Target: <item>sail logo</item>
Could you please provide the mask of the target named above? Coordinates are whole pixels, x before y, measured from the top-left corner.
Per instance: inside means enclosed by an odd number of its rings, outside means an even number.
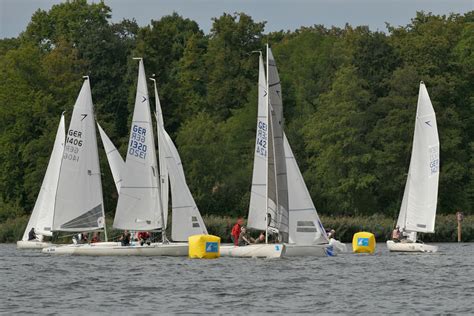
[[[439,172],[439,163],[440,165],[439,158],[439,146],[433,146],[429,147],[430,167],[431,175],[435,174]]]
[[[206,242],[206,252],[211,253],[217,253],[219,248],[217,242]]]
[[[362,238],[358,238],[357,243],[358,246],[369,246],[369,238],[364,238],[360,237]]]
[[[266,157],[267,155],[267,151],[268,125],[264,122],[260,120],[259,120],[257,125],[257,129],[256,150],[256,154],[261,155],[259,156]]]

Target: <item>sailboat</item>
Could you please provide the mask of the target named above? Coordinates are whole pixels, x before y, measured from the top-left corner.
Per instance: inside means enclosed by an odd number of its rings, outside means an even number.
[[[158,171],[154,143],[153,131],[143,61],[140,57],[137,93],[126,162],[123,166],[119,158],[113,156],[118,153],[108,138],[102,137],[116,185],[120,193],[114,224],[114,228],[138,231],[162,231],[163,242],[144,246],[134,245],[125,247],[119,246],[114,247],[95,245],[84,247],[76,247],[73,251],[65,250],[68,254],[83,255],[99,255],[116,256],[133,255],[156,256],[188,256],[188,243],[169,242],[166,237],[166,226],[168,195],[168,173],[171,183],[172,203],[173,207],[172,236],[173,241],[186,241],[190,235],[208,233],[184,179],[184,175],[178,153],[169,136],[164,129],[162,116],[157,115],[158,125],[159,143],[160,164],[161,172]],[[157,113],[161,113],[157,91],[155,85],[155,92],[157,104]],[[61,249],[57,249],[56,253],[61,253]]]
[[[61,149],[61,155],[58,178],[55,193],[51,200],[54,204],[52,231],[61,232],[86,232],[105,231],[105,241],[101,245],[117,245],[107,242],[107,233],[105,229],[105,215],[104,211],[100,168],[93,107],[89,77],[85,75],[85,79],[78,97],[74,106],[70,124],[63,147]],[[71,247],[77,247],[82,245],[56,245],[52,247],[45,247],[42,252],[53,253],[59,248],[67,249]]]
[[[34,207],[27,226],[21,240],[17,242],[17,249],[40,249],[52,245],[48,242],[43,242],[43,236],[52,236],[51,230],[53,225],[54,203],[58,184],[60,167],[62,158],[65,138],[65,123],[64,114],[62,114],[56,135],[52,152],[50,158],[42,184]],[[29,233],[32,228],[34,228],[38,239],[29,241]]]
[[[260,53],[259,62],[259,98],[256,142],[252,183],[248,220],[248,227],[266,232],[266,244],[254,244],[243,247],[221,246],[221,256],[252,257],[325,256],[333,255],[333,247],[329,244],[327,236],[318,216],[295,159],[289,143],[283,129],[283,107],[281,93],[281,85],[274,57],[267,44],[267,74],[265,74],[263,59]],[[278,244],[268,244],[268,237],[270,232],[277,237]]]
[[[405,252],[436,252],[439,247],[422,243],[417,240],[417,233],[434,233],[437,202],[440,160],[439,147],[439,140],[437,127],[436,116],[426,88],[424,83],[420,82],[419,92],[416,115],[415,127],[410,165],[399,215],[397,225],[407,238],[397,242],[391,240],[387,241],[387,246],[390,251]]]

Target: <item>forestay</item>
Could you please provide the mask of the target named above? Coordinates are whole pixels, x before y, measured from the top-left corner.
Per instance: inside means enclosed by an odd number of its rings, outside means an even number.
[[[145,72],[142,58],[140,59],[136,98],[126,159],[122,182],[113,226],[118,229],[126,229],[142,231],[148,231],[162,228],[160,198],[159,194],[158,181],[159,174],[157,166],[155,145],[153,135],[153,130]]]
[[[89,78],[87,78],[84,83],[74,106],[69,129],[67,133],[61,165],[55,204],[53,231],[89,231],[104,228],[104,213],[102,193],[101,177],[96,136],[95,121]]]
[[[121,188],[123,170],[125,165],[125,162],[116,148],[105,132],[97,122],[100,135],[108,161],[115,184],[118,193],[120,192],[120,186]]]
[[[42,184],[33,210],[26,229],[21,240],[28,241],[28,234],[32,227],[35,228],[36,235],[41,235],[52,236],[52,230],[54,211],[54,203],[58,184],[62,155],[63,155],[65,136],[65,122],[64,115],[61,115],[60,122],[57,131],[52,152],[50,158]]]
[[[408,176],[399,217],[397,224],[406,231],[419,232],[434,232],[437,200],[440,161],[439,150],[439,142],[435,112],[432,105],[426,88],[423,82],[421,82],[419,92],[412,152]]]
[[[297,163],[286,135],[284,135],[284,145],[286,157],[286,164],[288,181],[291,185],[288,186],[289,209],[289,242],[303,245],[324,243],[328,242],[327,234],[320,220]]]

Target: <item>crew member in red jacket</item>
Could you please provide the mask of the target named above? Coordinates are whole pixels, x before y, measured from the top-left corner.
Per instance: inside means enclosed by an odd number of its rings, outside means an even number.
[[[233,227],[231,231],[231,238],[234,244],[235,245],[237,246],[240,233],[241,233],[241,228],[244,223],[244,222],[243,218],[239,217],[236,223]]]

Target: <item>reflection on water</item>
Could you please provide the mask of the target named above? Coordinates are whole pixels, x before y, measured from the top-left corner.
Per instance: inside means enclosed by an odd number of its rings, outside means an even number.
[[[17,251],[14,245],[0,245],[1,266],[0,313],[43,314],[50,313],[69,314],[110,313],[259,313],[341,313],[345,314],[410,313],[472,313],[474,309],[474,244],[439,244],[440,252],[436,254],[403,254],[389,253],[384,244],[378,244],[377,254],[373,255],[362,255],[348,254],[330,258],[298,258],[269,260],[255,259],[222,258],[215,260],[193,260],[185,258],[145,257],[88,257],[50,256],[34,251]]]

